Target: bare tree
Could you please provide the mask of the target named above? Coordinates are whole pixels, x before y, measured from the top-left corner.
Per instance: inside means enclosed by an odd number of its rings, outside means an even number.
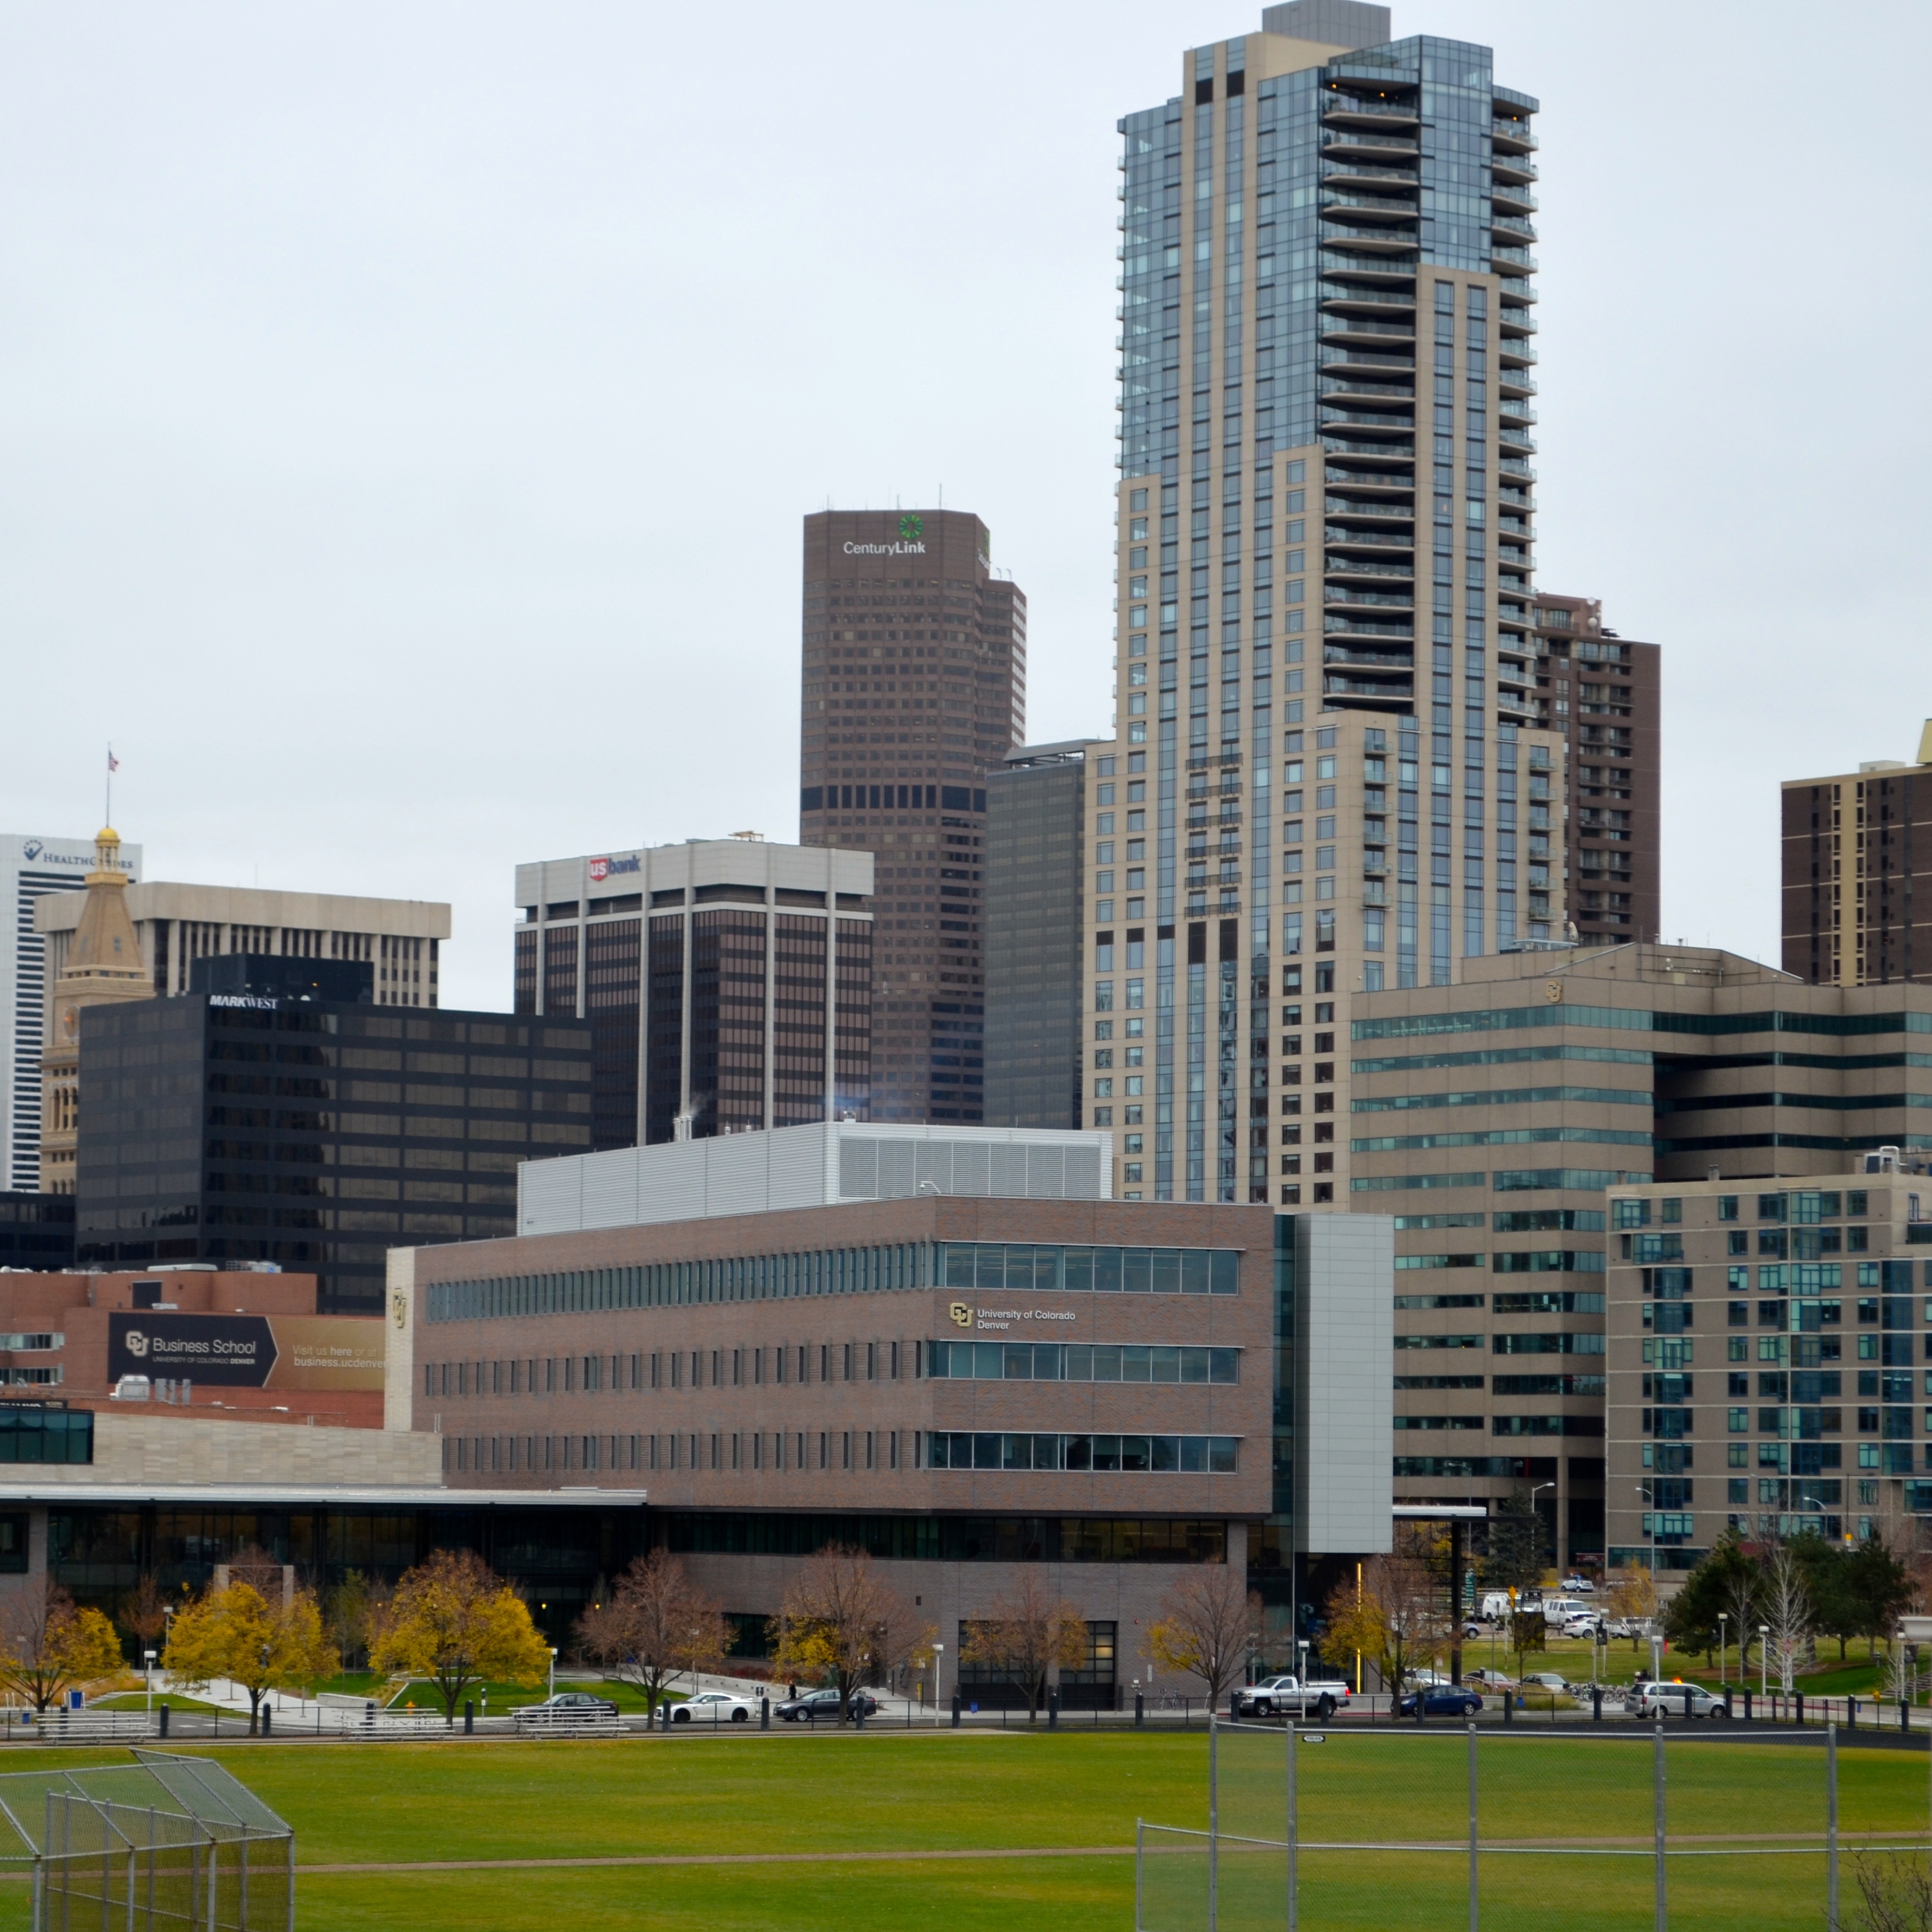
[[[1729,1579],[1726,1600],[1730,1618],[1737,1630],[1739,1648],[1738,1670],[1741,1678],[1748,1674],[1750,1650],[1757,1638],[1758,1626],[1766,1619],[1760,1614],[1763,1580],[1761,1566],[1738,1566],[1733,1569]]]
[[[1193,1675],[1203,1680],[1210,1706],[1217,1706],[1243,1675],[1250,1648],[1259,1642],[1263,1614],[1259,1594],[1247,1590],[1244,1574],[1236,1564],[1210,1562],[1187,1572],[1167,1593],[1159,1617],[1145,1633],[1147,1654],[1163,1668]]]
[[[1431,1546],[1427,1532],[1407,1527],[1398,1532],[1390,1552],[1370,1558],[1364,1568],[1364,1593],[1378,1606],[1384,1631],[1383,1654],[1376,1661],[1388,1689],[1396,1694],[1418,1659],[1432,1652],[1446,1628],[1436,1576],[1429,1560]]]
[[[718,1604],[693,1582],[680,1560],[660,1547],[632,1562],[614,1587],[579,1619],[575,1629],[585,1652],[644,1691],[649,1713],[653,1714],[670,1685],[681,1675],[694,1675],[722,1659],[726,1645],[725,1622]]]
[[[1049,1594],[1029,1568],[1013,1594],[995,1598],[988,1617],[971,1624],[960,1653],[961,1663],[994,1668],[1026,1691],[1030,1723],[1036,1718],[1052,1667],[1076,1669],[1085,1660],[1088,1642],[1086,1624],[1071,1604]]]
[[[884,1579],[867,1552],[833,1544],[822,1549],[798,1568],[772,1626],[776,1660],[781,1666],[830,1675],[839,1693],[839,1722],[847,1721],[853,1691],[866,1682],[884,1682],[891,1672],[908,1662],[922,1664],[930,1658],[936,1629],[918,1618],[911,1604]]]
[[[1780,1690],[1786,1694],[1792,1693],[1801,1664],[1809,1660],[1814,1612],[1802,1564],[1788,1544],[1780,1542],[1762,1560],[1759,1604],[1760,1622],[1767,1628],[1770,1658],[1778,1672]]]
[[[116,1620],[136,1640],[138,1653],[156,1648],[166,1630],[169,1605],[153,1573],[144,1572],[138,1578],[135,1588],[123,1600]]]
[[[1922,1859],[1906,1856],[1864,1853],[1853,1858],[1853,1875],[1859,1899],[1861,1924],[1864,1932],[1932,1932],[1932,1875]]]

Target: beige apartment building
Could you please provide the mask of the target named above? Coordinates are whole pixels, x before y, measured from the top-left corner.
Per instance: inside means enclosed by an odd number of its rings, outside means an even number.
[[[446,903],[154,881],[128,886],[125,902],[140,946],[140,962],[157,995],[168,996],[188,992],[194,963],[201,958],[239,952],[369,962],[374,969],[375,1002],[382,1005],[434,1006],[439,1004],[440,947],[451,932],[451,908]],[[63,969],[82,915],[82,895],[52,895],[34,902],[34,929],[46,939],[47,982],[51,985]]]
[[[1744,1184],[1723,1179],[1611,1190],[1607,1284],[1608,1555],[1612,1564],[1652,1564],[1660,1578],[1691,1570],[1726,1531],[1763,1538],[1811,1532],[1834,1539],[1896,1534],[1910,1518],[1932,1514],[1932,1410],[1920,1407],[1918,1361],[1932,1334],[1932,1180],[1924,1157],[1874,1149],[1828,1170]]]
[[[1932,721],[1926,722],[1914,762],[1879,759],[1862,764],[1856,773],[1785,782],[1781,794],[1783,962],[1786,970],[1816,982],[1848,986],[1932,981]]]
[[[1556,949],[1462,962],[1461,984],[1361,995],[1336,1045],[1351,1082],[1333,1118],[1347,1121],[1351,1207],[1395,1217],[1395,1492],[1398,1502],[1484,1502],[1534,1490],[1558,1562],[1586,1561],[1632,1540],[1608,1534],[1605,1467],[1623,1423],[1606,1408],[1606,1269],[1615,1254],[1610,1202],[1617,1191],[1714,1178],[1739,1194],[1780,1192],[1794,1181],[1830,1189],[1856,1156],[1888,1144],[1919,1160],[1932,1151],[1932,988],[1818,987],[1720,950],[1636,944],[1604,950]]]

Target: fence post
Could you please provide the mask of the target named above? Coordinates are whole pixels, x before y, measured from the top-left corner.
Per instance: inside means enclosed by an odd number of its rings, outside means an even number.
[[[1479,1818],[1478,1807],[1478,1731],[1473,1718],[1468,1723],[1468,1932],[1480,1932],[1479,1903]]]
[[[1668,1922],[1666,1861],[1666,1831],[1665,1746],[1664,1726],[1660,1702],[1654,1732],[1654,1932],[1666,1932]]]
[[[170,1706],[164,1702],[159,1706],[158,1713],[159,1721],[158,1736],[162,1739],[166,1740],[170,1736]]]
[[[1134,1725],[1136,1728],[1142,1728],[1144,1725],[1144,1694],[1137,1690],[1134,1701]]]
[[[1057,1685],[1049,1688],[1048,1694],[1048,1727],[1049,1730],[1058,1730],[1060,1708],[1059,1690]]]
[[[1827,1932],[1839,1932],[1839,1887],[1837,1725],[1826,1724],[1826,1786]]]
[[[951,1704],[951,1728],[959,1729],[962,1724],[962,1701],[960,1694],[956,1690],[952,1696]]]
[[[770,1705],[768,1694],[761,1694],[760,1700],[760,1728],[763,1730],[769,1730],[770,1727]]]
[[[1286,1932],[1298,1932],[1298,1794],[1297,1784],[1296,1724],[1291,1713],[1286,1726],[1286,1742],[1287,1814],[1286,1823],[1287,1859],[1286,1883],[1287,1897]]]
[[[1218,1720],[1211,1707],[1208,1713],[1209,1772],[1208,1841],[1208,1870],[1207,1932],[1218,1932],[1218,1766],[1217,1760]]]
[[[476,1708],[473,1700],[466,1700],[464,1706],[464,1734],[468,1736],[474,1734]]]
[[[1600,1724],[1602,1721],[1603,1700],[1603,1687],[1600,1684],[1592,1684],[1592,1694],[1593,1708],[1593,1722]]]

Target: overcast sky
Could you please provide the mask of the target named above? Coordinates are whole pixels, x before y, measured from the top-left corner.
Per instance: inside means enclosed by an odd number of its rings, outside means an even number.
[[[750,829],[796,836],[799,518],[813,508],[933,503],[978,511],[1030,602],[1032,738],[1099,732],[1108,718],[1116,117],[1178,92],[1183,49],[1258,26],[1258,4],[569,4],[0,5],[0,830],[86,837],[98,824],[105,741],[122,759],[113,811],[154,878],[452,900],[445,1004],[506,1006],[515,862]],[[1917,5],[1442,4],[1396,8],[1394,28],[1490,43],[1499,81],[1541,99],[1539,583],[1602,599],[1611,626],[1665,646],[1665,927],[1775,960],[1778,781],[1912,753],[1932,696],[1925,634],[1928,284],[1923,112],[1910,88],[1932,56],[1932,9]]]

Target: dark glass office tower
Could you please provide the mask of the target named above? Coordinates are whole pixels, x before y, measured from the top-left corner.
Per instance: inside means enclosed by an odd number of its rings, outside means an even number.
[[[1088,740],[1019,749],[988,776],[986,858],[986,1125],[1026,1128],[1076,1128],[1083,1125],[1081,1021]]]
[[[859,848],[878,854],[872,1119],[978,1122],[983,1118],[985,777],[1024,736],[1026,599],[1011,580],[994,573],[986,526],[967,512],[824,512],[805,518],[801,844]]]
[[[325,1312],[380,1312],[388,1249],[515,1233],[515,1168],[524,1160],[587,1150],[591,1142],[591,1029],[574,1019],[525,1019],[502,1014],[408,1010],[270,993],[195,993],[85,1012],[81,1020],[81,1097],[76,1232],[80,1263],[119,1268],[164,1262],[272,1262],[317,1275]]]

